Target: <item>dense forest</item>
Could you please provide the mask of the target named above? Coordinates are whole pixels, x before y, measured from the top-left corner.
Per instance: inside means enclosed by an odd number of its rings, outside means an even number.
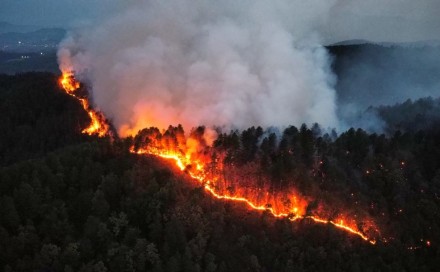
[[[243,205],[214,199],[186,175],[174,170],[175,166],[167,161],[150,156],[141,156],[128,152],[131,146],[144,144],[148,130],[141,131],[137,137],[122,139],[101,138],[82,135],[80,130],[87,126],[89,119],[77,101],[63,92],[58,85],[56,75],[45,73],[31,73],[12,76],[0,76],[0,186],[0,267],[5,271],[437,271],[440,254],[440,128],[432,124],[420,127],[419,118],[405,117],[405,130],[390,124],[386,134],[370,134],[360,129],[351,129],[338,135],[321,131],[318,125],[285,128],[281,133],[254,127],[243,131],[222,131],[212,147],[214,151],[225,153],[224,162],[239,169],[246,169],[256,164],[259,172],[273,182],[272,187],[294,186],[305,195],[320,195],[319,201],[343,205],[362,210],[374,219],[382,233],[375,246],[328,225],[318,225],[306,220],[291,223],[288,219],[274,219],[268,212],[253,212]],[[417,109],[424,101],[380,108],[385,121],[397,120],[400,111],[419,113]],[[353,196],[360,206],[353,205]]]
[[[412,131],[427,130],[425,129],[434,130],[440,128],[440,98],[433,99],[431,96],[413,101],[409,99],[402,103],[398,103],[392,106],[382,106],[374,108],[370,108],[366,110],[372,110],[379,114],[380,117],[386,122],[389,132],[392,133],[397,130],[410,132]]]
[[[12,75],[18,73],[22,73],[32,71],[46,72],[50,72],[54,73],[58,72],[58,65],[56,59],[56,54],[55,50],[43,50],[43,52],[16,52],[4,51],[0,50],[0,74],[7,74]]]

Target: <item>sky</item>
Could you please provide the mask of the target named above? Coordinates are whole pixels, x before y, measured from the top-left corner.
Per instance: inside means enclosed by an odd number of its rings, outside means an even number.
[[[72,26],[93,20],[102,15],[113,12],[122,6],[127,1],[121,0],[0,0],[0,20],[19,25],[34,25],[46,27],[59,27],[68,28]]]
[[[440,40],[440,0],[335,0],[330,15],[320,31],[326,43],[332,43],[345,40],[356,39],[364,39],[374,41],[402,42],[426,40]],[[118,13],[125,6],[135,2],[139,2],[143,0],[0,0],[0,21],[6,21],[14,24],[50,27],[54,26],[68,28],[78,25],[86,24],[112,13]]]
[[[350,39],[364,39],[379,42],[407,42],[429,40],[436,40],[440,39],[440,0],[339,0],[333,7],[331,12],[330,19],[324,30],[328,35],[332,42],[340,41]]]
[[[56,26],[72,30],[61,45],[58,53],[61,69],[76,72],[92,85],[92,95],[95,105],[111,119],[120,132],[132,133],[147,125],[164,126],[181,123],[186,126],[215,125],[243,128],[253,125],[284,125],[317,122],[329,127],[341,127],[341,122],[336,115],[337,103],[334,85],[337,80],[330,68],[331,59],[321,46],[349,40],[365,40],[373,42],[401,42],[440,41],[440,0],[190,0],[0,0],[0,20],[21,25]],[[403,96],[403,85],[412,93],[420,84],[412,85],[402,79],[400,71],[421,63],[419,54],[409,56],[396,54],[390,71],[380,70],[385,75],[397,75],[375,83],[381,86],[399,86],[398,90],[391,89],[390,96]],[[375,62],[368,66],[351,66],[348,70],[368,75],[370,71],[378,73],[380,66]],[[357,77],[353,74],[349,77],[355,91],[361,91],[358,87],[364,80],[371,82],[371,77]],[[439,63],[437,54],[423,54],[428,63]],[[371,60],[370,51],[361,56]],[[401,62],[402,58],[409,58],[409,62]]]

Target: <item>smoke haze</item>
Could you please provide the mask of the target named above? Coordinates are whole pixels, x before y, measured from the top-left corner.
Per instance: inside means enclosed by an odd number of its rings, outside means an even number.
[[[336,87],[338,91],[339,103],[355,103],[363,107],[385,105],[403,102],[408,99],[417,99],[423,97],[440,95],[440,45],[408,45],[404,46],[388,45],[370,45],[365,44],[356,46],[348,53],[338,59],[335,64],[335,69],[339,79]]]
[[[342,127],[337,115],[335,84],[336,80],[330,69],[331,60],[323,45],[335,41],[338,37],[379,39],[382,34],[374,35],[374,27],[369,27],[366,36],[357,37],[345,28],[334,28],[342,23],[339,15],[359,12],[358,6],[342,1],[298,1],[279,0],[275,1],[181,1],[173,0],[165,1],[154,0],[130,3],[126,8],[91,27],[76,30],[62,43],[58,53],[61,70],[73,70],[91,86],[93,102],[111,120],[122,136],[133,134],[139,129],[150,126],[165,128],[169,125],[183,124],[186,128],[201,125],[234,128],[243,128],[255,125],[266,127],[318,123],[325,127]],[[364,17],[379,16],[373,1],[365,1],[372,4]],[[415,37],[408,34],[400,38],[407,40],[421,36],[419,31]],[[421,21],[420,16],[411,16],[412,21]],[[428,21],[435,25],[434,19],[428,18],[421,23]],[[403,7],[409,1],[401,1]],[[433,29],[423,34],[430,35]]]
[[[386,124],[371,110],[365,111],[371,106],[392,105],[403,102],[409,99],[415,100],[430,96],[434,98],[440,97],[440,45],[434,43],[428,44],[410,43],[412,44],[362,44],[346,46],[330,47],[330,52],[336,55],[332,68],[339,78],[336,85],[337,94],[338,116],[349,127],[361,127],[372,132],[382,132]]]

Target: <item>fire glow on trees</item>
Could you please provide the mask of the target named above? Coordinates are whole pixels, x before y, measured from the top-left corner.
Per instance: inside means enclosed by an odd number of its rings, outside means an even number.
[[[90,135],[96,134],[100,137],[103,137],[109,133],[109,126],[106,122],[103,114],[91,108],[89,101],[86,97],[81,96],[78,92],[80,88],[80,84],[75,78],[73,73],[69,71],[70,72],[63,72],[61,77],[59,81],[60,85],[62,86],[66,93],[74,97],[79,100],[81,104],[84,109],[88,114],[91,120],[90,125],[81,132]]]
[[[274,190],[264,179],[258,171],[258,165],[246,167],[235,167],[232,163],[227,165],[224,163],[226,154],[206,144],[201,132],[196,130],[191,133],[189,137],[185,137],[182,126],[170,127],[162,133],[156,128],[145,129],[139,132],[135,139],[135,144],[130,151],[139,154],[149,154],[174,161],[179,169],[187,173],[215,198],[230,201],[244,203],[253,210],[266,211],[278,218],[286,218],[292,221],[308,219],[321,224],[330,224],[340,229],[356,235],[372,244],[376,244],[376,240],[373,236],[377,235],[379,231],[371,220],[364,220],[360,228],[359,219],[355,220],[341,213],[331,216],[324,216],[331,213],[323,206],[313,211],[309,211],[309,206],[313,201],[301,195],[293,189]]]
[[[372,244],[376,243],[376,237],[379,232],[372,220],[365,220],[361,223],[349,216],[340,213],[330,216],[324,216],[332,212],[325,211],[327,207],[322,207],[316,211],[309,211],[312,200],[302,196],[293,189],[274,190],[268,185],[271,181],[266,182],[254,171],[259,167],[252,166],[245,169],[236,167],[232,164],[227,165],[224,163],[226,154],[217,150],[209,145],[205,139],[204,131],[194,130],[189,137],[186,137],[181,126],[175,128],[170,126],[168,130],[161,132],[156,128],[143,129],[135,138],[135,143],[130,152],[138,154],[147,154],[174,161],[178,168],[203,186],[204,190],[216,198],[232,202],[245,203],[250,209],[268,212],[277,218],[286,218],[292,221],[307,219],[320,224],[329,224],[339,229],[355,235]],[[91,118],[92,123],[81,132],[90,135],[95,134],[102,138],[109,134],[110,130],[103,114],[92,109],[86,96],[79,95],[80,84],[76,81],[72,72],[63,72],[60,83],[66,93],[78,99]]]

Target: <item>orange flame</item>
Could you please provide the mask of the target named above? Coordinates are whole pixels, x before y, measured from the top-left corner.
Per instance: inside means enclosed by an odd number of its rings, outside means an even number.
[[[61,77],[60,79],[60,83],[64,90],[69,94],[73,95],[77,89],[78,90],[80,87],[80,83],[75,80],[74,75],[72,72],[63,72]]]
[[[157,156],[166,159],[173,160],[179,169],[188,173],[191,177],[202,185],[206,192],[210,193],[214,198],[230,201],[245,203],[251,210],[266,211],[278,218],[286,218],[292,221],[303,219],[309,219],[316,223],[325,224],[330,224],[337,228],[355,235],[372,244],[376,243],[375,239],[368,236],[360,230],[358,228],[355,220],[349,220],[343,217],[332,220],[313,215],[306,213],[308,202],[296,194],[292,193],[288,196],[291,205],[281,204],[279,200],[274,196],[267,193],[263,193],[264,197],[260,195],[256,198],[255,193],[242,188],[236,189],[233,193],[220,187],[220,177],[208,173],[207,168],[208,164],[192,153],[187,154],[181,150],[177,151],[170,149],[162,148],[152,145],[146,147],[135,149],[133,146],[130,151],[137,154],[147,154]]]
[[[364,240],[372,244],[376,243],[375,239],[368,236],[358,228],[355,220],[351,220],[341,216],[333,220],[307,213],[308,201],[294,192],[290,192],[282,196],[283,200],[278,199],[276,194],[269,193],[262,190],[259,192],[245,188],[236,188],[232,191],[228,190],[227,185],[221,185],[221,179],[216,173],[208,171],[208,160],[197,154],[197,147],[200,143],[200,139],[177,139],[181,146],[183,140],[186,152],[181,149],[176,150],[170,146],[174,145],[167,142],[165,145],[148,145],[143,148],[136,148],[132,147],[130,151],[139,154],[148,154],[160,157],[166,159],[173,160],[179,169],[186,172],[195,180],[202,184],[203,188],[215,198],[223,200],[243,203],[253,210],[264,211],[268,212],[277,218],[286,218],[291,221],[305,219],[309,219],[316,223],[325,224],[330,224],[339,229],[358,236]],[[72,72],[63,72],[59,81],[66,93],[78,99],[83,107],[87,112],[91,120],[91,124],[81,132],[90,135],[96,134],[101,138],[109,133],[109,126],[106,122],[103,114],[91,108],[87,98],[83,97],[78,94],[80,83],[76,81]],[[223,168],[222,163],[219,168]],[[217,169],[218,172],[223,169]]]
[[[82,97],[76,92],[80,89],[80,84],[75,78],[73,72],[69,71],[70,72],[63,72],[61,77],[59,80],[60,85],[62,86],[66,93],[77,99],[81,104],[84,109],[88,114],[91,120],[90,125],[86,128],[82,130],[82,133],[90,135],[97,135],[100,137],[106,136],[109,132],[109,125],[106,123],[104,115],[100,112],[96,111],[91,108],[87,98]]]

